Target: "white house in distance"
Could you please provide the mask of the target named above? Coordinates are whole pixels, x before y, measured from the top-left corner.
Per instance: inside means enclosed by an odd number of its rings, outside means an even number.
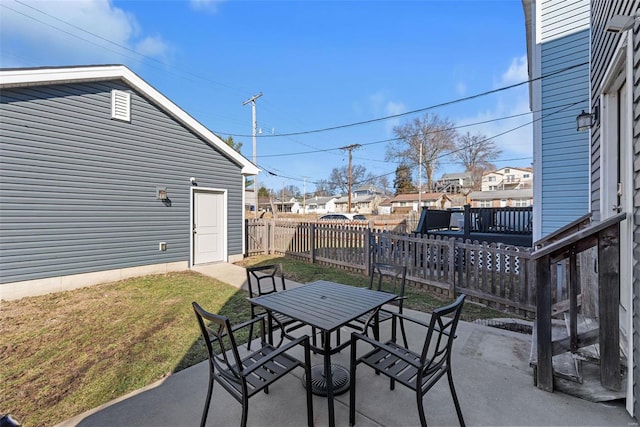
[[[306,213],[311,213],[322,214],[331,212],[335,212],[335,201],[338,199],[334,196],[317,196],[306,199],[306,204],[305,209]]]
[[[492,207],[527,207],[533,205],[533,189],[529,188],[525,188],[523,189],[500,190],[488,191],[476,191],[472,192],[467,196],[471,207],[489,208]]]
[[[400,194],[391,199],[391,209],[393,213],[408,213],[412,211],[419,212],[423,206],[432,209],[446,209],[451,207],[451,200],[446,193],[440,192],[442,193],[421,193],[423,194],[414,193]]]
[[[371,213],[377,209],[378,204],[382,201],[384,192],[373,185],[366,185],[357,188],[353,191],[351,199],[351,211],[359,213]],[[342,196],[335,201],[335,212],[343,213],[348,212],[348,196]]]
[[[481,191],[508,190],[513,190],[518,189],[533,188],[533,170],[530,168],[521,168],[506,167],[483,174]]]

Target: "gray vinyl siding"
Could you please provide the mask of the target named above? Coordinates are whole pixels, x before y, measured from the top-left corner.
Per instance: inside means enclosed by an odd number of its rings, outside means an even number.
[[[589,75],[589,30],[582,30],[541,44],[541,61],[542,75],[545,76],[572,66],[578,67],[544,78],[541,83],[541,103],[542,107],[541,134],[542,171],[541,186],[541,201],[534,201],[541,209],[541,235],[545,236],[587,213],[589,209],[589,132],[576,132],[576,117],[583,109],[588,111]]]
[[[120,81],[24,87],[3,90],[0,94],[0,251],[1,258],[0,283],[4,283],[154,264],[190,260],[190,177],[197,177],[199,186],[228,189],[228,255],[242,253],[242,185],[241,168],[161,109]],[[131,93],[131,123],[111,119],[111,89],[125,90]],[[166,204],[156,198],[156,186],[167,187],[170,203]],[[168,242],[164,253],[157,249],[160,241]]]
[[[634,158],[633,165],[633,206],[633,284],[633,377],[634,414],[637,421],[640,411],[640,404],[638,398],[640,394],[640,343],[640,213],[640,26],[637,22],[632,32],[633,54],[633,88],[632,105],[633,129],[632,133]],[[620,35],[609,33],[603,30],[611,16],[616,14],[631,15],[640,7],[640,0],[618,0],[614,2],[607,0],[592,1],[592,26],[600,30],[594,33],[592,43],[591,93],[593,94],[593,107],[597,101],[608,65],[612,62]],[[592,184],[591,209],[597,221],[600,217],[600,145],[601,141],[600,126],[595,126],[592,133],[592,173],[591,180]]]

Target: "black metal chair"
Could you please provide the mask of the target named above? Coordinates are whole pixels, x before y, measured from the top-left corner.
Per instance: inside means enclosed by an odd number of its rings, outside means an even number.
[[[372,368],[378,373],[382,373],[390,378],[390,389],[393,390],[397,381],[416,392],[420,422],[423,427],[427,425],[424,411],[423,400],[424,395],[446,374],[459,422],[461,426],[465,425],[459,403],[454,386],[451,368],[451,357],[452,347],[464,300],[466,296],[461,294],[454,303],[433,310],[429,324],[395,312],[394,317],[403,318],[408,321],[426,328],[426,333],[424,343],[420,352],[413,351],[406,346],[401,346],[396,343],[396,333],[393,327],[390,340],[384,343],[357,332],[351,333],[351,343],[350,368],[351,376],[349,421],[352,427],[355,423],[356,379],[356,366],[362,363]],[[360,357],[356,356],[358,340],[372,345],[373,349]]]
[[[248,291],[249,289],[249,297],[252,298],[277,292],[280,290],[286,290],[284,275],[281,264],[274,264],[262,266],[246,268]],[[273,329],[282,329],[282,337],[293,338],[287,333],[306,326],[305,324],[282,314],[274,312],[275,313],[268,313],[268,332],[269,342],[273,344]],[[262,309],[251,304],[251,318],[254,318],[265,313]],[[253,333],[253,324],[249,330],[249,340],[247,344],[247,349],[250,350]],[[313,339],[313,344],[316,345],[315,333],[314,329],[312,333]],[[278,289],[278,280],[280,283],[280,289]]]
[[[308,336],[302,336],[278,348],[268,343],[265,339],[265,332],[264,316],[257,317],[232,327],[227,317],[207,312],[198,303],[192,302],[193,307],[207,348],[209,359],[209,377],[208,390],[201,422],[201,427],[205,426],[212,395],[215,380],[225,389],[242,405],[242,415],[241,426],[247,426],[248,399],[263,389],[268,394],[268,386],[282,377],[297,367],[304,368],[306,376],[307,412],[308,425],[313,426],[313,411],[311,389],[310,349]],[[260,322],[261,338],[261,347],[241,359],[233,333],[254,324]],[[304,349],[304,363],[286,353],[297,345],[302,345]]]
[[[395,294],[398,297],[389,304],[397,306],[397,313],[403,314],[403,303],[406,298],[405,293],[406,278],[407,270],[406,266],[401,266],[379,263],[373,263],[371,271],[368,289]],[[381,307],[380,310],[361,316],[348,326],[354,328],[360,329],[367,325],[372,328],[375,340],[379,340],[379,324],[385,321],[392,320],[393,324],[392,328],[395,330],[395,326],[396,318],[393,316],[393,312]],[[407,339],[403,319],[404,318],[400,317],[396,320],[399,322],[405,348],[407,345]],[[368,328],[364,328],[363,331],[366,335]]]

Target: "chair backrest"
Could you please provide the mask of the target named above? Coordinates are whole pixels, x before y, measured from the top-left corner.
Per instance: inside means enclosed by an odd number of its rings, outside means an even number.
[[[399,299],[395,302],[400,308],[400,312],[402,312],[403,300],[405,292],[406,278],[407,270],[406,266],[402,266],[379,263],[374,263],[372,266],[369,285],[369,289],[391,293],[398,295]]]
[[[250,267],[246,269],[248,287],[250,296],[251,298],[276,292],[278,291],[276,277],[280,276],[280,285],[283,290],[286,289],[284,276],[281,264],[274,264],[272,265],[268,265],[256,267]]]
[[[453,342],[466,295],[462,294],[452,304],[435,309],[432,314],[421,357],[421,361],[423,368],[423,374],[427,374],[441,368],[445,364],[449,364],[450,360]]]
[[[193,307],[204,339],[209,356],[209,361],[212,368],[228,380],[237,383],[241,381],[240,370],[242,367],[241,361],[236,343],[229,320],[227,317],[211,313],[205,310],[196,302],[192,302]],[[232,354],[232,359],[229,358],[228,354]]]

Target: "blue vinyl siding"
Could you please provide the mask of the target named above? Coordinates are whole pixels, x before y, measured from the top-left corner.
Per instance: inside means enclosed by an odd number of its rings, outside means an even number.
[[[541,84],[543,117],[541,121],[542,172],[541,189],[542,201],[536,201],[541,210],[542,237],[548,234],[590,211],[589,209],[589,133],[576,131],[576,117],[582,109],[589,111],[589,31],[585,30],[543,43],[541,49],[542,75],[547,75],[574,65],[579,65],[575,68],[543,79]]]
[[[154,264],[190,260],[190,177],[197,177],[199,186],[226,189],[228,193],[228,254],[242,254],[242,184],[241,167],[148,100],[120,81],[79,83],[4,89],[0,95],[0,201],[0,246],[1,256],[0,283],[4,283]],[[111,119],[111,89],[125,90],[131,93],[131,123]],[[156,186],[167,187],[170,204],[156,200]],[[157,249],[160,241],[168,242],[164,253]]]

